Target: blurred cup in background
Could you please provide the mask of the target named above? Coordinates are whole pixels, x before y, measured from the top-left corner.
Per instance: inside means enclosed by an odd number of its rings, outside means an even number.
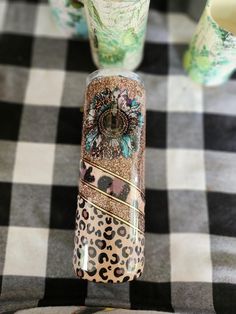
[[[198,83],[208,86],[213,86],[221,84],[228,80],[236,67],[236,22],[235,18],[236,14],[236,4],[235,0],[227,0],[223,1],[219,0],[208,0],[205,9],[199,22],[195,33],[190,44],[189,48],[185,54],[184,59],[184,67],[191,78]]]
[[[137,68],[141,62],[143,57],[143,52],[148,14],[150,0],[125,0],[121,1],[117,0],[86,0],[85,7],[87,17],[91,49],[94,62],[98,68],[115,68],[113,67],[123,68],[129,70],[133,70]]]
[[[62,30],[66,33],[68,37],[73,37],[85,39],[88,38],[88,33],[87,24],[85,16],[84,5],[82,1],[76,0],[49,0],[50,5],[52,14],[56,22]]]

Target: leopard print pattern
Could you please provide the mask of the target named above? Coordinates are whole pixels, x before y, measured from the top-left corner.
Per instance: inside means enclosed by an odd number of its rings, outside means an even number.
[[[119,283],[129,281],[136,279],[142,274],[144,266],[144,235],[130,226],[115,218],[105,213],[91,205],[82,197],[78,195],[78,207],[76,213],[75,245],[73,257],[73,263],[76,275],[80,278],[95,282],[112,283]]]

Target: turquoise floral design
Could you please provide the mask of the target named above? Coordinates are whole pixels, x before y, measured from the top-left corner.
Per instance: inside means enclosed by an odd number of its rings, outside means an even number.
[[[210,7],[211,1],[208,1],[206,8],[202,16],[195,34],[190,44],[189,48],[184,57],[184,67],[192,79],[197,82],[204,85],[217,85],[223,83],[230,77],[236,66],[236,37],[231,33],[221,28],[213,19],[210,14]]]
[[[86,5],[89,18],[90,33],[93,56],[96,64],[100,67],[119,67],[134,70],[140,62],[142,58],[143,48],[146,30],[146,26],[149,3],[149,0],[142,0],[138,2],[134,1],[128,1],[132,15],[128,12],[124,12],[124,8],[122,9],[117,8],[117,2],[115,8],[112,0],[110,3],[109,12],[115,12],[113,16],[109,15],[104,17],[102,14],[106,1],[99,2],[99,6],[94,0],[87,0]]]
[[[129,98],[128,93],[126,89],[122,90],[115,88],[114,90],[106,89],[95,95],[95,96],[90,104],[87,117],[84,124],[85,140],[85,149],[94,157],[99,159],[103,158],[108,159],[117,158],[121,156],[126,158],[130,158],[134,152],[138,151],[140,143],[140,138],[144,121],[143,114],[142,116],[140,102],[135,98],[133,99]]]

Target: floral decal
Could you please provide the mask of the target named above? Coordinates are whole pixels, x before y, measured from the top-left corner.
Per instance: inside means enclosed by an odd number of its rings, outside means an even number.
[[[93,157],[101,159],[103,158],[108,159],[117,158],[121,156],[126,158],[130,158],[134,152],[138,150],[140,143],[140,138],[144,121],[141,111],[141,105],[136,98],[133,99],[129,98],[128,93],[126,89],[122,90],[116,88],[112,90],[106,89],[95,95],[95,96],[89,106],[89,109],[87,117],[85,121],[84,129],[85,133],[85,147],[86,151],[91,153]]]

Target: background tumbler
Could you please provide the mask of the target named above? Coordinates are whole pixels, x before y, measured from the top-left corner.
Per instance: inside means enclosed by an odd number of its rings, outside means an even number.
[[[149,0],[126,0],[122,1],[114,0],[86,0],[85,6],[89,31],[91,49],[94,62],[98,68],[112,68],[116,67],[131,70],[136,69],[142,60],[148,13],[149,5]]]

